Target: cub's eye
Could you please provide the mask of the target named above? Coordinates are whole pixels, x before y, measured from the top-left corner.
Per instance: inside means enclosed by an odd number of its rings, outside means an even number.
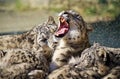
[[[49,24],[50,26],[54,24]],[[49,27],[48,26],[48,28],[49,28]]]
[[[45,38],[40,41],[47,42],[47,39]]]
[[[58,42],[54,42],[54,44],[58,44]]]

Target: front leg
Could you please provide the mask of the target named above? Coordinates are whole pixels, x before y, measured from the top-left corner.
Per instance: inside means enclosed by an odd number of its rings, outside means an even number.
[[[53,55],[51,64],[50,65],[50,71],[52,71],[66,64],[67,64],[67,63],[69,60],[71,56],[71,54],[70,49],[66,47],[67,48],[62,48],[56,49]]]
[[[38,70],[36,69],[34,70],[33,70],[30,72],[28,74],[29,79],[44,79],[47,74],[42,70]]]
[[[33,65],[29,63],[19,63],[21,64],[10,65],[12,66],[6,67],[1,69],[0,75],[0,79],[17,79],[15,78],[20,79],[25,79],[26,78],[26,74],[33,68],[34,64]]]

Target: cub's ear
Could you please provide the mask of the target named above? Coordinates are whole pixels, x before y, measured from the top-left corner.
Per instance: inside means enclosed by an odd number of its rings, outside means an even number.
[[[107,52],[104,48],[100,48],[98,51],[98,54],[99,58],[103,59],[101,60],[103,61],[107,61]]]
[[[49,16],[48,19],[47,23],[51,24],[55,23],[55,21],[53,17],[51,16]]]
[[[93,29],[92,25],[88,24],[86,24],[87,28],[88,33],[89,32],[93,31]]]

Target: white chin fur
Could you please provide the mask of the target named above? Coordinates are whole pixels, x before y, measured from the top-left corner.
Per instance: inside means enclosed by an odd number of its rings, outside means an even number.
[[[71,64],[78,64],[80,61],[80,57],[79,56],[77,57],[71,57],[68,63]]]

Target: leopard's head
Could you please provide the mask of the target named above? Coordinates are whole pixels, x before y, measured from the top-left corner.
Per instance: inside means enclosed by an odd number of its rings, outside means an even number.
[[[66,43],[65,44],[74,44],[72,45],[76,44],[80,44],[84,42],[85,40],[85,42],[88,41],[88,32],[92,30],[92,28],[87,26],[86,22],[83,20],[82,16],[80,16],[80,14],[74,11],[70,10],[66,11],[63,11],[59,13],[59,22],[58,27],[55,33],[54,34],[53,38],[54,42],[60,42],[58,41],[62,40]],[[63,45],[64,45],[64,44],[60,43]]]
[[[34,43],[35,41],[34,48],[34,49],[42,52],[43,51],[47,56],[52,53],[50,52],[52,51],[50,47],[48,45],[48,40],[49,40],[51,35],[53,35],[57,28],[57,25],[53,17],[51,16],[49,16],[47,20],[48,21],[46,21],[43,23],[39,25],[33,29],[35,33],[33,34],[35,38]]]
[[[81,57],[73,58],[71,58],[69,62],[70,66],[74,67],[74,68],[82,70],[86,68],[89,68],[94,67],[92,68],[96,70],[97,68],[97,72],[102,75],[106,74],[109,69],[109,63],[110,61],[109,57],[108,52],[105,48],[101,46],[97,43],[94,44],[94,45],[89,48],[86,49],[82,52]]]
[[[49,37],[54,34],[53,33],[56,31],[57,27],[57,23],[56,25],[54,18],[51,16],[49,16],[48,20],[42,24],[38,26],[37,31],[37,44],[38,44],[42,47],[47,46],[47,42],[48,44],[47,40],[51,38]]]

